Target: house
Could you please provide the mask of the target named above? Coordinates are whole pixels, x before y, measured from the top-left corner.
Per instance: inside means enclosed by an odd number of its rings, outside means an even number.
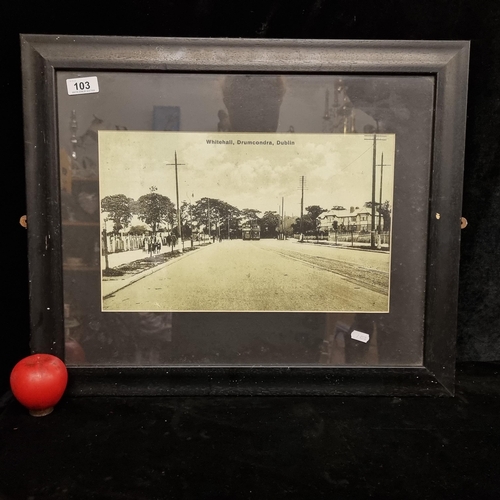
[[[318,216],[318,230],[326,234],[335,227],[335,222],[337,222],[337,226],[340,225],[341,221],[349,213],[346,209],[342,207],[335,207]]]
[[[372,216],[371,209],[364,207],[360,208],[356,207],[351,207],[349,213],[345,215],[339,223],[344,229],[344,230],[361,232],[370,231],[372,222]]]
[[[363,232],[371,230],[372,216],[371,209],[364,207],[350,207],[350,209],[340,208],[339,209],[335,208],[326,212],[325,212],[318,217],[319,223],[318,229],[323,232],[329,232],[336,229],[339,231],[348,231]]]

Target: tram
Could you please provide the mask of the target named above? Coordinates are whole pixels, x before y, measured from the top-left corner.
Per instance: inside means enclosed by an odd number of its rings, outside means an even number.
[[[242,228],[242,239],[245,240],[260,240],[260,227],[256,224],[245,224]]]

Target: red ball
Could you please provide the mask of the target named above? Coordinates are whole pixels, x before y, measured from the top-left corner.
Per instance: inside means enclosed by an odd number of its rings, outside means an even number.
[[[53,406],[59,402],[66,388],[68,377],[66,366],[58,357],[48,354],[33,354],[23,359],[16,364],[11,372],[10,381],[12,392],[16,398],[21,404],[29,409],[31,414],[35,416],[41,416],[46,415],[53,410]]]

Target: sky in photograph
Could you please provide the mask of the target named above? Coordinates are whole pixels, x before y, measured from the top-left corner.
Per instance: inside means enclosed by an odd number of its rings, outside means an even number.
[[[135,200],[148,193],[151,186],[156,186],[158,192],[176,202],[174,156],[177,152],[179,192],[180,201],[186,200],[194,202],[203,197],[217,198],[239,208],[252,208],[262,211],[278,211],[283,197],[286,215],[300,215],[301,177],[305,177],[304,206],[319,205],[326,210],[338,205],[346,207],[361,206],[372,198],[373,136],[361,134],[304,134],[224,133],[115,131],[99,131],[100,197],[122,193]],[[393,191],[395,135],[380,135],[376,150],[376,201],[380,194],[380,165],[383,153],[382,199],[392,201]],[[275,145],[237,145],[237,141],[270,141]],[[233,145],[207,144],[208,140],[233,140]],[[294,141],[295,145],[277,145],[278,141]]]

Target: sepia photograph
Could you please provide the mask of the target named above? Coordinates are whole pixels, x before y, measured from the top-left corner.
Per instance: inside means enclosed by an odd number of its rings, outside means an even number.
[[[100,246],[102,312],[389,312],[395,142],[395,134],[380,134],[367,129],[365,133],[336,134],[294,133],[293,128],[287,133],[245,133],[224,131],[223,116],[217,133],[160,131],[98,130],[98,161],[101,241]]]

